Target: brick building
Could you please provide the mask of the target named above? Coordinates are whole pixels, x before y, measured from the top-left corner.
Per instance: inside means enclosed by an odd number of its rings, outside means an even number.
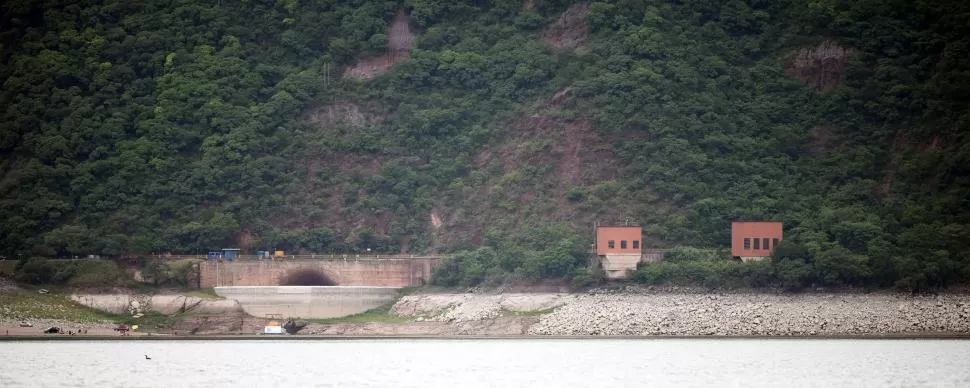
[[[597,259],[604,271],[607,278],[614,279],[626,278],[627,270],[635,270],[638,263],[642,260],[644,246],[642,226],[636,225],[632,226],[596,226],[595,250]]]
[[[731,252],[733,257],[739,258],[743,261],[753,261],[762,260],[771,256],[774,251],[774,249],[783,238],[783,223],[780,221],[734,221],[732,225]]]

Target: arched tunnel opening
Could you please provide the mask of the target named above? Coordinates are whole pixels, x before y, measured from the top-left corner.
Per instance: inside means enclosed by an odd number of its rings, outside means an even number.
[[[330,277],[321,271],[313,269],[304,268],[290,271],[280,279],[280,285],[285,286],[334,286],[338,284],[330,278]]]

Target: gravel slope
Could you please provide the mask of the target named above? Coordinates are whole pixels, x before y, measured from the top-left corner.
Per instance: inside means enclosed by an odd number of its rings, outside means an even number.
[[[771,336],[816,335],[822,336],[970,334],[970,295],[913,296],[908,294],[793,294],[789,295],[676,293],[649,294],[627,293],[555,294],[441,294],[411,295],[403,298],[391,309],[394,314],[412,316],[421,321],[446,322],[460,334],[487,334],[488,322],[529,311],[551,311],[541,315],[522,333],[534,335],[580,336],[595,335],[674,335]],[[474,333],[460,328],[482,327],[486,332]]]

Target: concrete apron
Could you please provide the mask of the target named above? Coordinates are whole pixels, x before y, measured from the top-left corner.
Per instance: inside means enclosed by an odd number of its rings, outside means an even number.
[[[361,313],[393,301],[397,296],[399,287],[347,286],[234,286],[232,287],[214,287],[214,291],[220,296],[237,301],[245,312],[255,317],[266,317],[274,315],[284,318],[314,318],[318,319],[339,317]]]

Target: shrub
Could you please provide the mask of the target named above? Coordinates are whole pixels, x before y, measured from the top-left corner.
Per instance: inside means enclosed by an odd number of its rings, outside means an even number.
[[[595,268],[595,269],[576,268],[571,277],[570,284],[572,289],[576,290],[586,288],[597,285],[602,283],[604,279],[604,275],[602,269]]]
[[[510,274],[501,268],[499,267],[491,267],[486,270],[482,282],[483,285],[491,287],[499,286],[507,282],[509,279]]]
[[[773,276],[773,270],[769,262],[753,262],[747,263],[728,260],[702,260],[700,261],[668,262],[651,263],[640,267],[632,273],[632,280],[642,284],[657,285],[703,286],[710,288],[734,288],[749,287],[753,288],[769,286],[772,282]]]
[[[717,260],[722,258],[718,251],[713,249],[702,249],[691,247],[679,246],[672,249],[664,254],[664,261],[669,262],[709,261]]]
[[[78,261],[76,267],[77,269],[73,277],[68,280],[68,284],[78,286],[115,285],[126,278],[124,274],[116,263],[112,261]]]

